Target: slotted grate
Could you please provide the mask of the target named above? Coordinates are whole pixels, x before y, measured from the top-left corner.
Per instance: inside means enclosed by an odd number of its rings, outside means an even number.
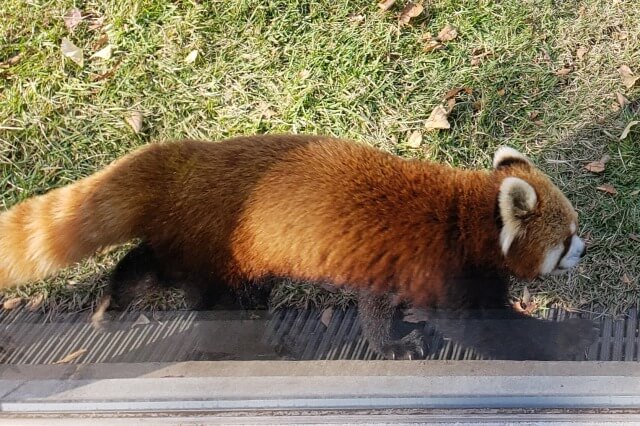
[[[2,362],[6,364],[52,364],[77,351],[83,350],[83,354],[68,362],[72,363],[153,362],[170,362],[194,360],[298,359],[302,360],[381,359],[369,347],[362,335],[355,307],[344,310],[335,310],[325,325],[322,320],[322,311],[311,309],[306,310],[286,309],[270,314],[266,312],[220,311],[196,312],[192,311],[144,312],[132,312],[120,314],[111,319],[102,330],[95,329],[89,321],[87,314],[69,314],[51,320],[41,313],[35,313],[22,309],[0,310],[0,343],[3,348]],[[586,359],[601,361],[637,361],[640,347],[638,312],[634,308],[622,319],[603,318],[600,322],[600,338],[587,350]],[[443,337],[427,323],[424,332],[431,350],[426,359],[441,360],[473,360],[482,358],[471,349],[465,348]],[[562,320],[576,315],[550,308],[543,317],[552,320]]]

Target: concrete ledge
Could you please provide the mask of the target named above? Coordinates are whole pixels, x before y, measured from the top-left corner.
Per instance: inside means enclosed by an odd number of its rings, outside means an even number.
[[[640,365],[635,363],[596,362],[420,361],[309,361],[292,362],[258,361],[207,362],[33,366],[3,366],[0,370],[0,411],[6,413],[147,411],[242,410],[306,409],[313,410],[346,409],[379,409],[546,408],[621,408],[640,409]]]

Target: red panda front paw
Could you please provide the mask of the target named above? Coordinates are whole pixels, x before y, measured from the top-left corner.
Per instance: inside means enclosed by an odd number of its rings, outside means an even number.
[[[598,338],[598,329],[593,321],[579,318],[573,318],[557,323],[556,332],[554,338],[555,347],[554,348],[554,359],[561,360],[573,360],[577,355],[582,361],[586,349]]]
[[[384,344],[380,353],[387,359],[394,360],[405,360],[422,359],[425,355],[425,345],[422,333],[420,330],[413,330],[413,331],[401,339]]]

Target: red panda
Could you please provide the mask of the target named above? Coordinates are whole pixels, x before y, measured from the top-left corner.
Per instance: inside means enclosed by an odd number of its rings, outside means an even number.
[[[459,309],[451,301],[474,293],[479,308],[504,309],[507,274],[527,279],[575,267],[586,248],[577,234],[578,215],[562,192],[522,154],[510,148],[500,148],[494,156],[493,170],[462,170],[435,163],[404,159],[361,144],[320,136],[265,135],[235,138],[218,143],[191,141],[146,145],[85,179],[24,201],[0,214],[0,287],[12,286],[47,276],[107,246],[139,238],[149,246],[162,270],[210,285],[237,285],[243,281],[272,277],[331,282],[336,285],[348,285],[374,297],[392,291],[417,306]],[[568,333],[591,338],[591,326],[574,324]],[[484,288],[478,288],[473,275],[483,275]],[[388,345],[386,334],[378,346]],[[491,299],[496,306],[484,306]]]

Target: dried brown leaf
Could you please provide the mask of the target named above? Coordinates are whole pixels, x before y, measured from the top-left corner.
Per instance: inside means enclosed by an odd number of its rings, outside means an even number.
[[[329,308],[324,309],[321,315],[321,320],[320,318],[321,323],[327,327],[328,327],[331,321],[333,315],[334,309],[331,307],[327,307]]]
[[[88,25],[89,30],[96,30],[101,28],[104,24],[105,19],[102,15],[97,17],[91,18],[89,21],[89,27]]]
[[[624,273],[622,277],[621,278],[622,283],[626,284],[624,285],[628,285],[632,284],[632,280],[631,279],[627,273]]]
[[[87,349],[82,348],[71,353],[70,353],[53,364],[62,364],[69,363],[75,360],[87,352]]]
[[[25,306],[28,311],[33,312],[39,310],[42,305],[44,301],[44,293],[40,293],[30,299]]]
[[[616,92],[616,99],[618,103],[622,108],[631,102],[625,97],[625,96],[618,92]]]
[[[527,286],[524,286],[523,293],[523,295],[521,299],[521,302],[528,304],[531,302],[531,295],[529,291]]]
[[[493,55],[493,52],[488,51],[484,51],[484,49],[480,48],[478,49],[474,49],[473,53],[472,51],[471,64],[472,66],[476,66],[478,65],[486,58]],[[477,53],[480,52],[482,53]]]
[[[629,193],[630,196],[636,196],[640,194],[640,189],[637,189]]]
[[[70,40],[64,37],[61,43],[61,51],[64,56],[70,59],[75,63],[81,67],[83,66],[83,61],[84,61],[82,49],[81,49],[70,41]]]
[[[555,72],[555,75],[558,76],[565,76],[572,72],[574,70],[570,67],[563,67]]]
[[[298,77],[302,80],[306,80],[310,75],[310,71],[305,69],[298,73]]]
[[[378,2],[378,7],[383,11],[385,11],[391,8],[395,2],[395,0],[386,0],[379,3]]]
[[[632,127],[638,124],[640,124],[640,121],[634,120],[635,121],[631,121],[627,124],[620,137],[620,140],[624,140],[628,135],[630,132]]]
[[[612,185],[608,184],[604,184],[597,187],[596,188],[597,190],[608,193],[612,195],[616,195],[618,192]]]
[[[453,40],[457,37],[458,34],[457,29],[449,24],[446,24],[444,28],[439,32],[436,38],[436,40],[443,42],[445,42]]]
[[[19,53],[0,63],[0,67],[9,67],[17,64],[22,59],[23,55],[22,53]]]
[[[443,106],[439,105],[432,111],[429,117],[425,123],[425,127],[427,130],[442,129],[449,129],[450,125],[447,119],[448,114],[447,110]]]
[[[507,91],[503,88],[497,91],[498,96],[502,97],[505,96],[506,92]]]
[[[418,130],[414,130],[410,135],[407,140],[407,146],[411,148],[419,148],[422,142],[423,136],[422,137],[422,132]]]
[[[21,297],[13,297],[15,298],[6,299],[3,303],[3,308],[6,310],[10,310],[14,309],[18,307],[22,304],[23,300]]]
[[[327,291],[331,293],[336,293],[338,292],[338,288],[335,286],[331,284],[324,282],[322,283],[320,283],[320,287]]]
[[[400,25],[405,25],[409,23],[411,19],[418,16],[423,12],[424,8],[421,3],[416,3],[409,1],[405,6],[400,14],[399,18],[398,18]]]
[[[137,111],[132,111],[125,119],[126,122],[136,134],[140,132],[142,128],[143,119],[143,115],[141,112]]]
[[[76,8],[74,8],[67,11],[63,17],[64,22],[65,26],[69,32],[73,32],[77,26],[82,20],[82,14],[80,10]]]
[[[528,115],[530,120],[535,120],[539,115],[539,111],[535,110],[534,110],[530,112],[529,113]]]
[[[103,34],[94,42],[92,46],[93,50],[98,50],[105,46],[108,42],[109,38],[107,34]]]
[[[423,51],[428,53],[429,52],[437,50],[440,50],[444,48],[443,44],[435,40],[430,40],[426,42],[424,48],[423,46]]]
[[[544,124],[545,123],[541,120],[536,120],[532,122],[537,126],[543,126]]]
[[[588,53],[589,49],[586,47],[581,47],[576,50],[576,56],[578,60],[582,60],[583,57]]]
[[[624,85],[628,88],[632,88],[638,80],[640,76],[636,76],[628,65],[623,65],[617,68],[621,78]]]
[[[451,113],[451,112],[455,106],[456,102],[455,98],[451,98],[447,100],[447,114]]]
[[[462,91],[465,88],[461,87],[456,87],[458,88],[453,88],[447,91],[444,96],[443,100],[448,100],[456,97],[458,93]]]
[[[120,65],[120,61],[118,61],[111,69],[101,74],[96,74],[91,76],[90,80],[94,82],[100,81],[108,78],[112,76],[116,72]]]
[[[600,160],[591,162],[585,165],[584,168],[589,171],[595,173],[600,173],[604,172],[606,163],[612,158],[608,155],[604,155]]]

